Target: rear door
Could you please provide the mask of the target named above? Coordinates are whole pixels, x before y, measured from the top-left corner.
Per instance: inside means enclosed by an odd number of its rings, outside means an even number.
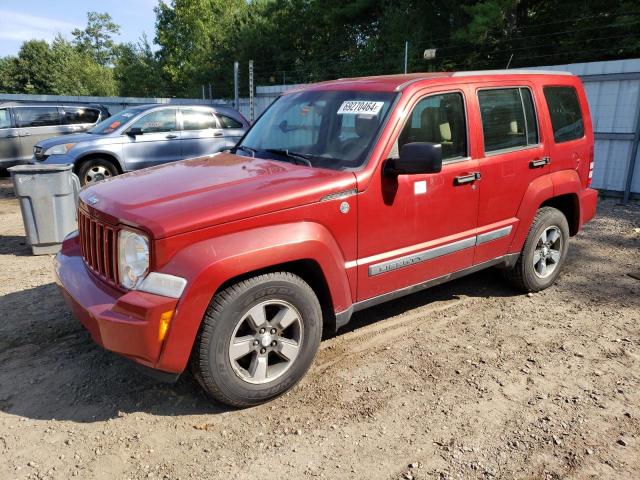
[[[224,132],[218,123],[218,119],[214,116],[213,111],[207,108],[190,107],[181,109],[182,124],[181,139],[181,157],[184,159],[206,155],[218,152],[227,148]]]
[[[31,158],[33,154],[33,148],[35,144],[42,140],[61,135],[65,133],[61,125],[61,114],[57,106],[45,105],[47,106],[31,106],[27,107],[17,106],[13,108],[16,127],[18,128],[20,139],[20,151],[19,155],[22,160],[27,160]]]
[[[478,223],[478,236],[474,264],[480,264],[507,253],[518,222],[517,213],[525,193],[535,179],[549,173],[548,141],[539,134],[542,130],[537,106],[542,93],[527,81],[517,85],[500,86],[489,84],[476,86],[474,99],[475,105],[479,110],[481,123],[476,131],[476,140],[481,147],[480,168],[481,175]]]
[[[229,116],[219,112],[215,112],[223,133],[223,137],[225,141],[226,148],[233,148],[245,133],[245,127],[241,122]]]
[[[19,159],[20,153],[20,140],[18,132],[13,123],[10,108],[0,108],[0,168],[6,166],[10,166]]]
[[[135,135],[124,134],[123,145],[123,155],[127,170],[134,170],[179,160],[181,156],[180,141],[180,133],[178,128],[177,117],[178,109],[173,107],[167,107],[144,114],[128,127],[127,131],[136,128],[140,129],[141,134]]]

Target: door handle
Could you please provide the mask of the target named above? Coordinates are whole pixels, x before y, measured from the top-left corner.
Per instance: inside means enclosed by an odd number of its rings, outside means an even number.
[[[481,180],[481,173],[479,172],[472,172],[472,173],[455,177],[454,182],[456,186],[471,183],[477,180]]]
[[[540,159],[532,160],[530,163],[530,168],[540,168],[545,166],[551,163],[551,161],[550,157],[543,157]]]
[[[222,137],[223,135],[223,133],[221,132],[214,132],[213,135],[215,137]]]
[[[170,134],[166,135],[166,138],[169,139],[173,139],[178,138],[178,135],[173,134]]]

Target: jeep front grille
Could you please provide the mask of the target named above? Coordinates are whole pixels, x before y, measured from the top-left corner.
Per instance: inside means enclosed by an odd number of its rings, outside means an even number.
[[[105,280],[114,284],[118,284],[117,249],[117,229],[92,218],[86,213],[79,209],[78,212],[78,227],[81,250],[83,258],[87,266],[96,274]]]

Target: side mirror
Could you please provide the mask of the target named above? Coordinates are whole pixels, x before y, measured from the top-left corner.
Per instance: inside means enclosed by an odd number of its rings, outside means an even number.
[[[398,175],[427,174],[440,172],[442,168],[442,151],[441,144],[437,144],[424,142],[416,142],[403,145],[400,151],[399,159],[388,159],[384,167],[384,174],[396,176]]]
[[[138,127],[133,127],[126,131],[127,135],[134,137],[139,135],[143,135],[143,133],[144,133],[142,129]]]

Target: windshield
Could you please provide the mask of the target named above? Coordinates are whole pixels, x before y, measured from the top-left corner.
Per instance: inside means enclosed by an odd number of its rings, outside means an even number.
[[[342,91],[304,91],[282,96],[261,116],[234,151],[240,155],[280,159],[322,168],[339,169],[354,169],[363,165],[395,98],[396,94],[391,92]]]
[[[88,130],[88,133],[95,134],[107,134],[114,131],[124,124],[131,120],[135,116],[141,112],[142,110],[138,108],[129,108],[131,109],[126,109],[104,120],[97,124],[92,128]]]

